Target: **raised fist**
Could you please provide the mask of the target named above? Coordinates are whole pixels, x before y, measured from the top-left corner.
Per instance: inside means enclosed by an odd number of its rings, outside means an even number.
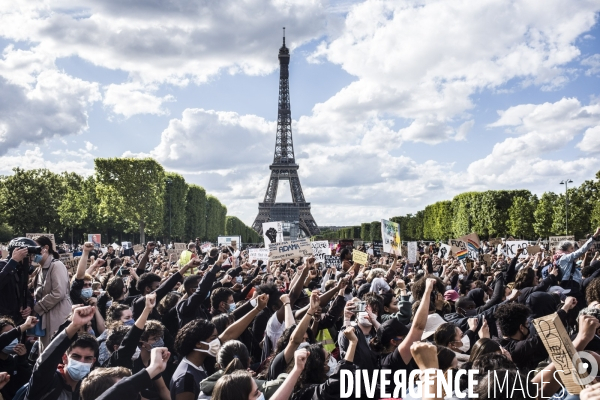
[[[275,243],[277,238],[277,231],[275,228],[271,227],[265,232],[265,236],[269,239],[271,243]]]

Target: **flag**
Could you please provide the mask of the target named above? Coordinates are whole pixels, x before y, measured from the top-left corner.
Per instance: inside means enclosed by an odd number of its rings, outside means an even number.
[[[458,260],[462,260],[466,258],[468,254],[468,250],[464,249],[456,253],[456,256]]]

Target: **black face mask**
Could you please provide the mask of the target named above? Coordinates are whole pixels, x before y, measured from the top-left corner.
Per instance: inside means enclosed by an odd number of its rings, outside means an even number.
[[[527,335],[524,335],[524,339],[525,338],[529,337],[530,333],[530,329],[527,327],[526,326],[527,331]]]
[[[469,317],[475,317],[477,315],[477,311],[476,309],[472,309],[470,310],[463,310],[464,312],[464,316]]]

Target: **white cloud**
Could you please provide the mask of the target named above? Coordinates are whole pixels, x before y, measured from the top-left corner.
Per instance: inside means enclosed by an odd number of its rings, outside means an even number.
[[[600,125],[596,125],[598,126],[592,127],[587,129],[581,142],[577,144],[578,148],[587,153],[600,153]]]
[[[588,76],[595,75],[600,73],[600,54],[595,54],[593,55],[588,57],[583,60],[582,60],[581,64],[585,66],[590,67],[586,70],[585,74]]]
[[[323,58],[340,65],[345,71],[360,78],[314,109],[314,125],[321,126],[335,138],[344,135],[350,142],[364,133],[364,120],[384,120],[391,131],[397,130],[397,140],[437,143],[448,140],[464,140],[470,124],[461,125],[473,118],[466,113],[474,107],[472,96],[480,90],[501,90],[509,83],[523,86],[538,85],[544,90],[552,90],[567,84],[571,71],[565,69],[565,65],[579,56],[580,52],[573,42],[594,25],[596,12],[600,9],[598,2],[574,2],[567,0],[551,0],[542,2],[515,1],[511,3],[500,1],[388,1],[368,0],[353,7],[347,17],[341,34],[329,42],[323,42],[309,59]],[[396,119],[408,120],[408,127],[397,127]],[[341,125],[337,122],[345,119],[352,121]]]
[[[37,74],[35,85],[30,89],[10,83],[4,78],[0,76],[0,132],[0,155],[5,154],[10,148],[17,148],[22,142],[41,143],[51,138],[81,133],[87,129],[87,109],[91,103],[100,99],[98,88],[97,84],[86,82],[69,76],[54,70],[47,70]]]
[[[507,127],[507,133],[513,136],[494,145],[491,154],[482,159],[472,162],[468,168],[469,175],[473,182],[493,182],[500,185],[524,185],[539,184],[539,179],[553,178],[567,174],[574,174],[578,177],[593,176],[600,164],[597,158],[580,158],[573,161],[566,161],[548,158],[553,152],[563,149],[580,133],[587,129],[584,141],[577,146],[583,150],[593,152],[595,144],[594,133],[600,125],[600,103],[593,103],[584,107],[576,98],[564,98],[554,103],[517,105],[499,113],[500,117],[497,121],[489,125],[490,128]]]
[[[174,97],[170,95],[159,97],[150,93],[157,89],[152,86],[144,87],[138,83],[131,82],[122,84],[111,84],[106,87],[105,95],[103,101],[104,105],[111,108],[114,113],[123,115],[128,118],[134,115],[141,114],[167,115],[169,111],[162,107],[164,102],[169,102],[174,101]]]
[[[44,168],[56,173],[61,173],[65,171],[77,173],[84,176],[88,176],[93,174],[93,156],[90,157],[89,153],[82,150],[76,151],[68,151],[60,150],[52,152],[52,156],[48,157],[38,146],[32,148],[20,151],[15,151],[8,155],[0,156],[0,174],[11,175],[13,168],[19,168],[27,170]]]
[[[259,75],[270,73],[277,67],[277,60],[273,55],[273,47],[281,44],[280,28],[286,26],[288,33],[288,43],[292,49],[322,35],[326,28],[325,8],[320,0],[249,0],[233,2],[217,1],[162,0],[147,2],[126,2],[111,0],[98,1],[86,0],[76,3],[66,0],[36,1],[32,0],[15,5],[9,2],[0,7],[0,35],[10,39],[38,43],[41,50],[56,57],[78,56],[98,66],[129,72],[132,81],[186,84],[190,78],[198,82],[204,82],[220,72]]]

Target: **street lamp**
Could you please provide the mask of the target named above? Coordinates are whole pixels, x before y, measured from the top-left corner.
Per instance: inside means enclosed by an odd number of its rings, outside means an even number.
[[[565,235],[568,236],[568,185],[569,183],[573,183],[573,181],[568,178],[560,182],[561,186],[563,183],[565,186],[565,227],[566,231]]]
[[[172,180],[167,178],[166,183],[168,187],[169,197],[169,238],[168,243],[170,243],[171,239],[171,192]]]

